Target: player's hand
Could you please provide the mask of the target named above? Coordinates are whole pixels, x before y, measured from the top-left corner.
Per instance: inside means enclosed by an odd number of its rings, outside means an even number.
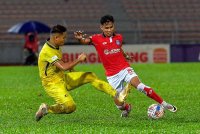
[[[79,40],[83,38],[83,31],[79,31],[81,30],[74,32],[74,37]]]
[[[128,55],[127,54],[125,58],[128,60],[130,60],[134,57]]]
[[[82,38],[86,38],[87,34],[83,34],[83,31],[79,31],[81,30],[74,32],[74,37],[79,40],[84,39]]]
[[[78,60],[81,61],[81,62],[86,60],[86,54],[85,53],[81,53],[78,57]]]

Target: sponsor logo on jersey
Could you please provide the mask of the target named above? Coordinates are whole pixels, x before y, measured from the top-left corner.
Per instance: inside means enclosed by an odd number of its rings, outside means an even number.
[[[105,45],[108,43],[106,42],[101,43],[104,45]]]
[[[105,49],[104,52],[105,55],[112,54],[120,52],[120,49],[113,49],[111,50]]]

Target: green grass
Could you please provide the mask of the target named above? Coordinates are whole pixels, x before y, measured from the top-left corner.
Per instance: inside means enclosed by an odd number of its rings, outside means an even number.
[[[90,134],[126,134],[139,133],[143,134],[150,133],[186,133],[184,134],[193,133],[200,133],[200,114],[199,110],[200,102],[199,100],[200,96],[200,63],[179,63],[175,64],[136,64],[133,66],[143,83],[144,83],[154,88],[156,92],[162,96],[167,101],[174,104],[178,107],[178,113],[171,113],[166,111],[164,118],[157,120],[151,120],[147,118],[147,107],[151,104],[155,102],[139,92],[135,90],[132,90],[127,100],[129,102],[134,106],[129,118],[120,118],[120,112],[115,106],[111,97],[104,93],[98,91],[89,84],[80,87],[72,91],[71,93],[77,105],[77,111],[71,114],[50,114],[44,117],[40,122],[35,122],[34,117],[35,113],[42,102],[45,102],[52,105],[54,102],[51,98],[47,96],[42,87],[39,77],[37,67],[0,67],[0,134],[26,133],[37,134],[45,133],[74,134],[79,134],[83,133]],[[76,67],[76,70],[83,71],[90,71],[94,72],[102,79],[106,80],[103,69],[101,65],[81,65]]]

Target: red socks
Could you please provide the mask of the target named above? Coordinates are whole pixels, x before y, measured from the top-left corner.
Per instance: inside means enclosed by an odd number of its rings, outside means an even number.
[[[124,109],[128,111],[130,108],[130,104],[127,104],[126,102]]]
[[[151,98],[160,104],[164,101],[163,100],[160,96],[155,93],[153,89],[148,87],[144,87],[144,91],[145,91],[147,96]]]
[[[118,109],[123,110],[129,110],[130,108],[130,104],[126,103],[124,103],[124,104],[120,106],[116,105]]]

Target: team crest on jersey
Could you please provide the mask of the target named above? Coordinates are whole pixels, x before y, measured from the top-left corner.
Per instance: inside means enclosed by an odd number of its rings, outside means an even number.
[[[120,41],[118,40],[116,40],[116,44],[119,45],[120,45]]]

